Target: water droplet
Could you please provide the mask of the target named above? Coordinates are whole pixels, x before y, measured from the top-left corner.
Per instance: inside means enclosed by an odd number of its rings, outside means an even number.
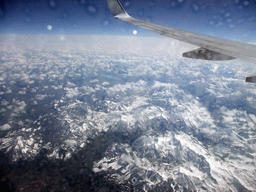
[[[222,26],[223,24],[223,22],[219,22],[218,25],[218,26]]]
[[[173,7],[174,8],[176,4],[175,2],[171,2],[171,7]]]
[[[127,0],[124,4],[125,9],[126,8],[130,7],[130,4],[132,4],[128,1]]]
[[[149,5],[150,9],[151,8],[157,7],[156,6],[155,2],[150,2]]]
[[[47,25],[47,28],[48,30],[52,30],[52,26],[51,25]]]
[[[182,7],[183,7],[184,3],[184,0],[171,0],[168,5],[167,7],[171,9],[178,9]]]
[[[65,37],[64,36],[60,36],[60,40],[63,41],[65,40]]]
[[[192,5],[194,11],[199,11],[199,6],[195,4]]]
[[[244,1],[243,5],[244,3],[244,6],[249,6],[249,1]]]
[[[52,9],[56,9],[58,6],[58,4],[56,0],[49,0],[48,3],[49,7]]]
[[[144,14],[144,10],[140,9],[142,10],[139,10],[138,14],[139,16],[143,16]]]
[[[86,3],[86,0],[80,0],[80,4],[83,5],[87,4]]]
[[[62,11],[61,17],[65,19],[70,17],[70,15],[68,11],[64,11],[63,13]]]
[[[233,28],[235,26],[232,24],[227,25],[231,28]]]
[[[103,26],[108,26],[110,24],[109,20],[104,20],[102,23]]]
[[[206,9],[206,6],[200,6],[202,7],[199,9],[204,10]]]
[[[238,23],[242,23],[244,20],[245,19],[240,19],[239,18]]]
[[[152,22],[152,17],[150,16],[146,18],[145,21],[150,22]]]
[[[228,19],[227,21],[228,23],[232,22],[232,19]]]
[[[231,14],[230,13],[226,13],[225,16],[226,17],[230,17]]]
[[[94,16],[98,14],[98,9],[94,4],[90,4],[85,7],[86,11],[87,14],[91,16]]]
[[[126,29],[122,28],[119,30],[123,33],[127,32],[126,31]]]

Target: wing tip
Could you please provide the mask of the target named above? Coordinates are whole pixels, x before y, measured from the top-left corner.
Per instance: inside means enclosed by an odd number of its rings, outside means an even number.
[[[115,16],[119,15],[120,14],[126,14],[128,15],[124,9],[119,1],[120,0],[107,0],[107,3],[110,10],[113,16],[116,18]]]

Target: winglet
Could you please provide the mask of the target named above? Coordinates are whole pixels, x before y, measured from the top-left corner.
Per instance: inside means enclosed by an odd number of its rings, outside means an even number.
[[[118,0],[107,0],[108,6],[111,12],[116,19],[116,17],[117,15],[122,14],[128,15]]]

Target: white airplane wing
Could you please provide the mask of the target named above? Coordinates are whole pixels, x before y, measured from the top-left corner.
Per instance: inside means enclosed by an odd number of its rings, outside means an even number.
[[[160,34],[169,37],[191,44],[195,45],[199,47],[198,49],[183,53],[183,57],[198,59],[209,60],[229,60],[239,58],[256,64],[256,45],[249,44],[218,38],[200,34],[195,33],[188,31],[173,28],[141,20],[134,18],[127,14],[127,13],[122,6],[118,0],[107,0],[109,8],[115,19],[119,19],[121,20],[140,27]],[[246,82],[256,83],[256,76],[251,76],[246,78]]]

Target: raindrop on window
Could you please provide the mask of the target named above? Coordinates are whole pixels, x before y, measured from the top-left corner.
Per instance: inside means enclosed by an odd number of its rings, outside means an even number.
[[[150,9],[151,8],[155,8],[156,6],[155,2],[151,1],[149,4]]]
[[[243,5],[244,3],[244,6],[249,6],[249,1],[244,1]]]
[[[138,14],[140,15],[138,16],[143,16],[144,14],[144,10],[139,10]]]
[[[49,7],[52,9],[56,9],[58,6],[58,4],[56,0],[49,0],[48,3]]]
[[[226,17],[230,17],[231,14],[230,13],[226,13],[225,16]]]
[[[48,30],[52,30],[52,26],[51,25],[47,25],[47,28]]]
[[[102,23],[103,26],[108,26],[110,24],[109,20],[104,20]]]
[[[223,24],[223,22],[219,22],[218,25],[218,26],[222,26]]]
[[[235,26],[232,24],[227,25],[231,28],[233,28]]]
[[[126,8],[130,7],[130,2],[128,1],[127,0],[124,4],[125,9]]]
[[[86,11],[87,14],[91,16],[94,16],[98,14],[98,9],[94,4],[90,4],[85,7]]]
[[[68,11],[64,11],[63,13],[62,11],[61,17],[65,19],[70,17],[70,15]]]
[[[240,19],[239,18],[238,23],[242,23],[244,20],[245,19]]]
[[[63,41],[65,40],[65,37],[64,36],[60,36],[60,40]]]
[[[87,4],[86,3],[86,0],[80,0],[80,4],[83,5]]]
[[[177,9],[182,8],[184,4],[184,0],[171,0],[168,4],[167,8],[168,7],[170,9]]]
[[[194,3],[192,7],[194,11],[199,11],[199,6],[195,4]]]

